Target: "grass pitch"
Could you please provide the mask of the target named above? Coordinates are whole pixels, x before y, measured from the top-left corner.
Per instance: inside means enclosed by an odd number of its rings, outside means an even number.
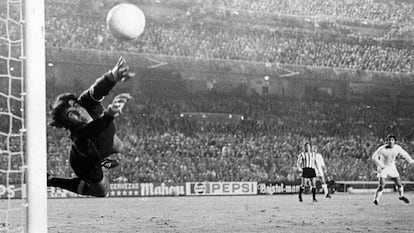
[[[414,203],[406,204],[400,201],[397,193],[383,194],[379,207],[372,205],[373,194],[335,194],[332,199],[325,199],[322,195],[318,196],[319,202],[312,203],[310,195],[304,195],[304,203],[299,203],[296,195],[242,196],[164,197],[136,198],[108,198],[48,199],[48,229],[50,233],[62,233],[81,232],[90,233],[141,232],[145,233],[160,232],[194,233],[199,232],[317,232],[414,232],[414,226],[413,217],[414,213]],[[414,202],[414,193],[406,193],[408,198]]]

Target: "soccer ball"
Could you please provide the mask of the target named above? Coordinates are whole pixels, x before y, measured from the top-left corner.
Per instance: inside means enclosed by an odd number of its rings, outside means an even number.
[[[123,41],[128,40],[132,40],[137,38],[143,33],[145,26],[145,16],[141,9],[136,6],[132,4],[126,3],[122,3],[115,6],[109,11],[107,15],[106,20],[107,27],[113,36],[118,39]]]

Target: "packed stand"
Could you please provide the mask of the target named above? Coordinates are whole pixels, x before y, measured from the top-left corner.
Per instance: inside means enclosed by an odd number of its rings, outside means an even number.
[[[179,98],[142,96],[130,104],[121,118],[117,119],[118,133],[127,148],[125,152],[116,155],[122,165],[110,172],[111,180],[124,176],[128,182],[172,182],[195,181],[294,181],[300,178],[295,166],[297,156],[302,149],[303,142],[311,140],[325,158],[328,169],[327,175],[341,180],[375,180],[375,167],[370,158],[374,150],[382,143],[381,139],[387,133],[392,132],[399,136],[400,143],[410,152],[414,152],[413,136],[408,127],[397,122],[397,118],[413,116],[413,105],[398,103],[393,106],[388,103],[357,103],[336,100],[328,101],[309,101],[268,96],[236,96],[216,93],[187,95]],[[68,170],[67,161],[68,142],[61,130],[51,128],[49,132],[49,170],[56,174],[67,175]],[[242,114],[246,119],[238,123],[219,123],[207,120],[199,121],[181,116],[180,112],[208,112]],[[414,180],[412,169],[401,161],[399,165],[403,180]],[[383,128],[389,124],[394,128]]]
[[[414,51],[409,42],[395,41],[379,41],[375,39],[337,35],[318,31],[300,30],[302,28],[283,26],[262,25],[260,20],[252,19],[246,22],[220,20],[205,16],[205,12],[192,12],[178,16],[173,14],[160,17],[148,12],[146,29],[143,35],[136,41],[120,43],[110,36],[106,28],[104,17],[106,11],[98,6],[96,14],[74,13],[69,15],[63,11],[67,5],[50,1],[47,10],[46,35],[47,47],[65,47],[79,49],[91,49],[132,52],[137,53],[191,57],[207,59],[225,59],[300,65],[345,68],[365,70],[410,73],[414,71]]]
[[[350,18],[384,21],[393,21],[398,20],[404,22],[408,21],[412,23],[414,19],[414,5],[411,1],[397,0],[392,0],[388,1],[384,0],[377,1],[369,0],[364,1],[358,0],[336,0],[332,1],[318,0],[302,0],[298,1],[284,0],[261,0],[252,2],[248,0],[232,0],[228,1],[212,0],[198,0],[197,2],[207,7],[222,7],[226,8],[269,13],[290,14],[294,15],[317,16],[324,16]]]
[[[122,116],[117,120],[118,132],[127,147],[126,151],[116,155],[121,163],[119,167],[112,170],[110,174],[112,180],[122,177],[128,182],[146,182],[223,181],[295,181],[300,176],[295,167],[297,153],[301,152],[303,142],[310,139],[324,156],[328,167],[328,176],[343,180],[374,180],[376,169],[369,156],[382,143],[380,139],[390,132],[399,135],[400,143],[410,152],[414,152],[412,125],[403,124],[400,119],[413,119],[413,105],[399,103],[357,102],[334,100],[304,100],[281,98],[273,96],[245,96],[211,93],[187,95],[179,97],[143,95],[130,104]],[[244,17],[249,21],[226,20],[228,16],[210,10],[219,8],[302,16],[327,15],[337,17],[365,19],[381,23],[395,21],[398,27],[412,23],[413,4],[408,1],[311,1],[307,4],[295,4],[301,1],[257,1],[253,4],[246,0],[217,1],[213,0],[191,2],[183,0],[137,1],[143,4],[157,4],[161,7],[178,6],[187,11],[179,16],[175,14],[159,17],[149,11],[145,33],[136,41],[120,43],[114,40],[106,29],[104,16],[115,1],[85,2],[60,1],[48,0],[47,5],[46,39],[48,47],[65,47],[77,49],[91,49],[190,57],[206,59],[217,59],[240,60],[314,66],[334,67],[391,72],[414,72],[414,49],[405,42],[348,36],[348,32],[341,34],[332,29],[331,33],[322,32],[314,26],[303,30],[290,17],[286,24],[262,24],[263,19]],[[57,175],[70,175],[68,163],[68,135],[58,129],[48,128],[48,169]],[[241,114],[245,119],[239,123],[230,122],[198,121],[181,116],[181,112],[205,112]],[[414,180],[412,168],[398,164],[403,180]],[[71,15],[67,13],[68,6],[75,10]]]

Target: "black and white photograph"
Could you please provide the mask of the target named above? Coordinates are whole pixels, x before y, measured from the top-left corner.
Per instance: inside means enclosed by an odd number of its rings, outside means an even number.
[[[269,233],[321,233],[371,232],[376,233],[414,233],[414,0],[0,0],[0,233]]]

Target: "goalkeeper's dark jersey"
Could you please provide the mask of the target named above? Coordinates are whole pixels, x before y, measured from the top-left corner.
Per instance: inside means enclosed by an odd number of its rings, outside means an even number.
[[[92,182],[99,182],[103,176],[100,164],[102,160],[110,155],[113,151],[113,143],[115,132],[114,117],[108,114],[106,114],[105,109],[101,102],[104,96],[106,96],[115,85],[115,82],[110,81],[107,77],[111,73],[107,73],[96,80],[94,84],[92,85],[79,96],[78,103],[85,108],[93,119],[94,120],[75,129],[71,129],[71,138],[72,142],[70,154],[70,163],[76,175],[84,180]]]

